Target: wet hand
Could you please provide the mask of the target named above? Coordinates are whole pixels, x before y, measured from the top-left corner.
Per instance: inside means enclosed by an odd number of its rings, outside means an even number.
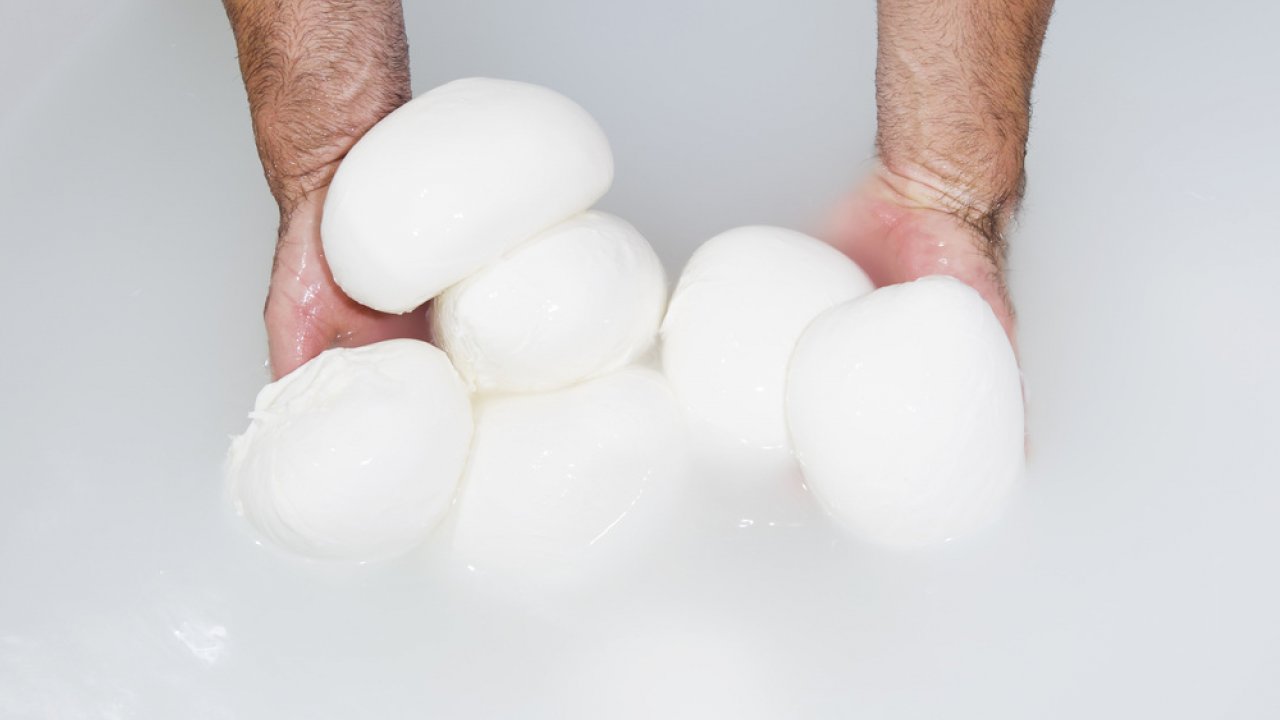
[[[1015,315],[1005,280],[1005,249],[1001,234],[1005,218],[992,214],[986,221],[983,214],[958,212],[955,191],[922,177],[910,177],[892,172],[879,163],[867,180],[853,192],[837,210],[825,238],[856,261],[868,274],[877,287],[910,281],[928,275],[940,274],[954,276],[976,289],[991,306],[1016,349]]]
[[[348,297],[334,281],[324,257],[320,233],[320,224],[325,188],[311,193],[295,207],[280,229],[264,315],[268,334],[270,361],[273,379],[285,375],[330,347],[352,347],[400,337],[427,339],[428,329],[424,306],[404,315],[389,315],[364,307]]]

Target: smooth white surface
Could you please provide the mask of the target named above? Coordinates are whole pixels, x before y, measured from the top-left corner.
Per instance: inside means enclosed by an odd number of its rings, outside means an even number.
[[[263,536],[297,553],[311,557],[364,561],[400,556],[424,541],[449,509],[466,459],[473,431],[470,397],[444,353],[428,343],[406,339],[385,341],[364,347],[330,349],[259,392],[247,431],[233,440],[226,461],[229,489],[236,508]]]
[[[448,544],[455,560],[471,570],[524,586],[581,586],[606,573],[633,565],[636,555],[650,547],[668,531],[664,524],[673,515],[673,502],[689,479],[684,423],[666,380],[654,370],[632,367],[563,390],[539,394],[496,397],[479,402],[475,441],[451,518]]]
[[[764,466],[770,475],[790,470],[792,453],[784,413],[784,393],[789,359],[802,331],[821,311],[869,292],[873,286],[863,271],[847,257],[822,241],[795,231],[777,227],[751,226],[726,231],[698,247],[682,272],[662,325],[662,366],[686,410],[704,454],[725,464],[707,463],[710,467],[746,476],[745,468]]]
[[[19,105],[0,104],[0,308],[0,717],[248,719],[597,716],[591,667],[661,715],[674,716],[692,700],[750,717],[741,694],[761,697],[758,716],[931,718],[1274,717],[1280,712],[1280,581],[1273,570],[1280,543],[1280,382],[1277,183],[1280,86],[1279,6],[1250,2],[1058,3],[1036,84],[1027,197],[1012,243],[1011,273],[1030,403],[1027,489],[988,535],[929,554],[886,553],[833,535],[825,522],[747,527],[717,504],[678,522],[645,562],[585,593],[540,606],[475,593],[412,554],[397,562],[342,568],[293,560],[256,545],[224,500],[220,463],[266,375],[261,314],[277,220],[256,157],[232,42],[219,3],[140,2],[70,7],[77,19],[101,7],[109,17],[77,29],[10,21],[22,4],[0,4],[0,31],[18,35],[25,62],[0,65],[8,80],[33,83]],[[852,185],[873,144],[874,13],[871,2],[734,3],[676,0],[631,3],[444,0],[406,4],[417,90],[471,74],[518,78],[551,86],[589,107],[613,139],[618,179],[601,207],[637,224],[673,273],[705,237],[751,222],[815,230],[826,208]],[[692,646],[705,662],[698,684],[677,676]]]
[[[610,188],[614,162],[607,139],[596,121],[579,104],[548,88],[516,81],[486,78],[465,78],[432,89],[389,114],[360,139],[340,164],[326,197],[321,231],[326,258],[337,282],[349,296],[370,307],[395,314],[410,311],[536,233],[590,207]]]
[[[976,291],[954,278],[935,276],[885,288],[826,310],[803,331],[787,369],[786,421],[807,485],[846,529],[879,544],[894,547],[929,546],[964,538],[987,526],[1004,507],[1023,469],[1024,439],[1023,402],[1016,359],[998,319]]]
[[[630,223],[606,213],[591,210],[544,231],[500,259],[443,293],[432,308],[433,339],[448,353],[463,377],[479,391],[518,392],[554,389],[622,367],[652,347],[666,302],[666,282],[662,264],[650,245]]]

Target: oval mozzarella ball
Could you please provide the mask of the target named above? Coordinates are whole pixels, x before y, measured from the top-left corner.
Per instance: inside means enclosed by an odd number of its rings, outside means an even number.
[[[266,538],[300,554],[320,558],[367,560],[388,558],[404,553],[423,541],[448,510],[464,465],[473,429],[470,401],[465,388],[443,352],[417,340],[391,340],[364,347],[328,350],[259,393],[247,432],[233,440],[228,459],[228,477],[235,506]]]
[[[506,256],[444,292],[435,303],[433,318],[435,340],[446,350],[463,377],[481,391],[530,391],[554,389],[624,366],[652,345],[665,306],[666,284],[662,264],[646,240],[628,223],[611,215],[595,211],[582,214],[541,233]]]
[[[793,466],[784,416],[784,394],[788,360],[802,331],[818,314],[832,306],[871,291],[872,285],[865,273],[842,253],[816,238],[782,228],[757,226],[733,229],[706,242],[692,256],[680,278],[661,328],[663,367],[703,444],[729,462],[735,454],[749,466],[772,458],[775,469]]]
[[[592,206],[612,183],[613,163],[609,144],[600,126],[582,107],[550,89],[520,82],[482,78],[457,80],[425,93],[389,114],[356,143],[339,167],[327,192],[321,230],[325,254],[335,280],[356,301],[383,312],[400,313],[410,311],[534,234]]]
[[[995,516],[1016,483],[1024,465],[1024,422],[1019,369],[1006,335],[988,304],[972,289],[954,278],[935,276],[884,288],[825,312],[806,329],[791,359],[787,392],[787,416],[794,446],[808,485],[842,525],[867,539],[893,547],[936,544],[979,529]]]
[[[632,367],[562,390],[541,394],[499,396],[483,400],[477,408],[475,441],[451,520],[453,553],[461,563],[498,581],[559,587],[574,584],[606,566],[617,567],[661,536],[673,495],[686,471],[685,439],[679,411],[663,377],[651,370]]]

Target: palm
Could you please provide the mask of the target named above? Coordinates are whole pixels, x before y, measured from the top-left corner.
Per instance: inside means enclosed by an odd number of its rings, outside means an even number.
[[[275,378],[283,376],[332,346],[354,347],[398,337],[427,339],[427,326],[423,309],[400,315],[387,315],[360,305],[346,295],[335,283],[324,258],[319,231],[319,209],[323,198],[297,211],[279,241],[264,315],[268,332],[271,367]]]
[[[907,201],[884,176],[884,171],[879,171],[850,196],[838,212],[826,239],[848,255],[866,271],[877,287],[909,281],[928,275],[943,274],[958,278],[977,290],[991,306],[1011,341],[1016,344],[1014,314],[1005,283],[1002,258],[992,251],[978,233],[943,211]]]

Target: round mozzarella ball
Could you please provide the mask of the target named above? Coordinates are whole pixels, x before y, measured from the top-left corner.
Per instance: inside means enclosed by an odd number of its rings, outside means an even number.
[[[455,81],[425,93],[389,114],[356,143],[339,167],[327,192],[321,227],[324,250],[335,281],[354,300],[383,312],[400,313],[410,311],[534,234],[592,206],[612,183],[613,163],[609,143],[596,121],[580,106],[548,88],[513,81],[473,78]]]
[[[706,453],[739,471],[767,465],[769,474],[793,466],[784,414],[784,396],[787,367],[794,345],[809,322],[827,308],[869,292],[873,286],[863,271],[838,250],[815,238],[783,228],[755,226],[733,229],[706,242],[692,256],[678,282],[661,329],[663,366]]]
[[[291,550],[311,557],[359,560],[383,559],[402,554],[423,541],[448,510],[466,459],[473,427],[470,400],[462,383],[443,352],[424,342],[400,339],[358,348],[328,350],[259,393],[247,432],[233,440],[228,459],[228,478],[235,506],[263,536]]]
[[[465,566],[500,581],[560,587],[575,584],[606,565],[616,567],[661,536],[672,509],[672,498],[687,470],[681,416],[665,380],[656,371],[631,367],[566,389],[543,394],[501,396],[485,399],[477,407],[475,441],[451,519],[453,555]]]
[[[433,311],[434,339],[445,349],[464,378],[480,391],[531,391],[555,389],[624,366],[652,345],[665,306],[666,284],[662,264],[650,246],[634,227],[615,216],[593,211],[581,214],[534,237],[498,261],[445,291],[437,300]]]
[[[950,277],[935,276],[884,288],[825,312],[806,329],[791,359],[787,391],[787,416],[794,446],[808,485],[841,524],[863,537],[891,547],[936,544],[979,529],[995,516],[1016,483],[1024,465],[1024,422],[1019,369],[1007,337],[988,304],[972,288]]]

